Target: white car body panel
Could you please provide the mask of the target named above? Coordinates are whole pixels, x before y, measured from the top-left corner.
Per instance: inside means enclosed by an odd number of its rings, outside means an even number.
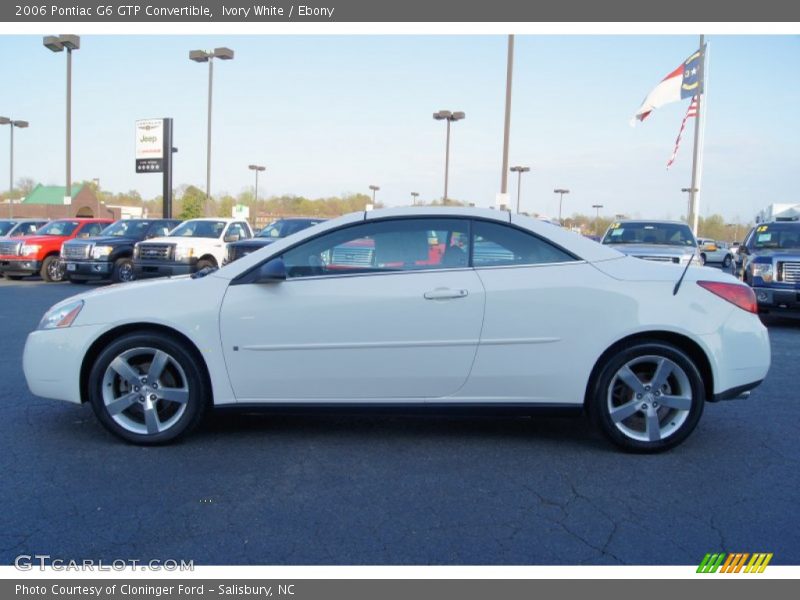
[[[23,367],[33,394],[80,403],[80,368],[85,352],[98,337],[122,325],[149,323],[174,329],[192,341],[202,355],[209,372],[215,404],[307,402],[421,402],[581,404],[590,372],[604,350],[629,335],[652,331],[669,332],[691,338],[708,356],[717,394],[764,379],[770,363],[768,334],[756,315],[745,312],[697,285],[697,279],[736,282],[731,276],[711,269],[690,266],[677,296],[672,289],[684,270],[679,266],[638,260],[546,223],[489,209],[391,209],[355,213],[316,225],[252,253],[203,278],[180,277],[111,286],[77,296],[86,303],[71,328],[32,332],[26,344]],[[392,273],[313,277],[270,284],[231,285],[234,279],[303,240],[335,228],[362,220],[408,216],[468,216],[512,223],[553,241],[584,260],[548,265],[446,269]],[[463,297],[429,300],[423,294],[442,288],[468,291]]]

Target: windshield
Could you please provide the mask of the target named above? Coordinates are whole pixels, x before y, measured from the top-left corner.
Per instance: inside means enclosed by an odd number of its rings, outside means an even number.
[[[756,228],[750,245],[755,249],[796,249],[800,248],[800,223],[796,224],[783,224],[761,225]]]
[[[695,247],[697,244],[689,226],[682,223],[636,222],[613,223],[606,233],[602,241],[603,244],[648,244]]]
[[[262,230],[257,236],[260,238],[269,238],[273,239],[282,238],[317,224],[322,220],[279,220],[272,223]]]
[[[37,231],[37,235],[62,236],[69,236],[77,229],[80,224],[78,221],[52,221]]]
[[[171,232],[170,237],[182,237],[219,238],[226,226],[226,222],[222,221],[187,221]]]
[[[0,236],[6,236],[16,224],[16,222],[12,221],[0,221]]]
[[[99,235],[106,236],[131,237],[139,238],[144,236],[152,221],[128,220],[122,220],[114,223],[101,231]]]

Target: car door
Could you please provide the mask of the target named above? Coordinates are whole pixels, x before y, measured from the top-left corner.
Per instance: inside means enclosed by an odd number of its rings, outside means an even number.
[[[294,400],[322,401],[395,400],[436,398],[455,393],[467,379],[476,352],[484,310],[484,292],[478,276],[468,267],[466,245],[469,221],[457,219],[390,219],[360,223],[318,235],[283,253],[288,279],[275,284],[232,282],[221,306],[220,323],[224,355],[236,396],[239,402]],[[435,253],[432,249],[447,244],[449,252]]]

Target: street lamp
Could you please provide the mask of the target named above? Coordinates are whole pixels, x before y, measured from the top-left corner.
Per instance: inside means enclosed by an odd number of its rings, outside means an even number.
[[[460,111],[452,112],[448,110],[441,110],[433,114],[433,118],[436,120],[445,120],[447,123],[446,146],[445,165],[444,191],[443,202],[446,206],[448,199],[448,183],[449,161],[450,133],[450,129],[451,123],[465,118],[465,113]]]
[[[687,213],[686,217],[687,223],[691,225],[693,221],[692,216],[692,195],[697,192],[699,188],[685,187],[680,189],[684,193],[689,193],[689,198],[687,208]]]
[[[254,193],[255,199],[253,210],[258,213],[258,176],[259,172],[267,170],[267,167],[260,165],[247,165],[247,168],[251,170],[256,172],[256,188]],[[253,219],[255,219],[257,215],[253,215]]]
[[[417,192],[411,192],[412,200],[412,206],[415,205],[416,205],[417,199],[420,194]]]
[[[14,165],[14,128],[26,128],[30,125],[27,121],[15,120],[5,117],[0,117],[0,125],[10,125],[10,164],[9,187],[9,217],[12,217],[12,210],[13,200],[12,198],[14,186],[14,179],[13,175]]]
[[[374,208],[375,204],[376,191],[380,190],[380,187],[375,185],[370,185],[369,188],[372,192],[372,204]]]
[[[205,213],[208,215],[210,192],[211,154],[211,135],[212,113],[213,71],[213,59],[217,58],[221,60],[232,60],[234,57],[234,51],[226,47],[220,47],[210,51],[196,50],[190,51],[189,56],[190,60],[200,63],[207,62],[209,66],[208,89],[207,133],[207,163],[206,186],[206,202]]]
[[[514,172],[518,173],[518,190],[516,211],[518,215],[520,212],[521,182],[521,177],[523,173],[530,171],[530,168],[525,166],[515,166],[510,168],[510,172]]]
[[[558,188],[553,190],[555,194],[560,194],[559,207],[559,225],[562,221],[562,210],[563,198],[564,194],[570,193],[569,189]]]
[[[66,48],[67,54],[66,108],[66,182],[65,201],[68,197],[71,205],[72,197],[71,164],[71,123],[72,51],[80,48],[80,37],[76,35],[61,35],[57,36],[45,36],[43,39],[43,45],[53,52],[61,52]]]
[[[592,208],[596,209],[596,215],[594,231],[596,236],[598,233],[598,229],[597,227],[599,219],[599,210],[604,207],[604,205],[598,204],[594,204],[593,203]]]

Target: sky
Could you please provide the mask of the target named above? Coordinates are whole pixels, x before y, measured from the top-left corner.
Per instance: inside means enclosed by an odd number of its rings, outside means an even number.
[[[235,60],[214,63],[211,193],[238,193],[253,186],[252,162],[267,166],[259,181],[259,197],[284,194],[318,197],[369,191],[369,185],[378,185],[377,199],[387,205],[409,205],[412,190],[428,201],[443,196],[445,124],[431,117],[437,109],[464,110],[467,118],[452,125],[449,197],[489,207],[500,190],[506,67],[506,37],[494,35],[231,35],[219,36],[165,35],[85,35],[73,57],[73,180],[98,178],[104,191],[138,190],[146,199],[161,194],[161,175],[134,173],[134,123],[136,119],[170,117],[175,120],[174,184],[205,186],[208,66],[189,61],[189,50],[227,46],[235,50]],[[553,216],[558,214],[557,186],[571,190],[564,200],[564,215],[593,213],[592,204],[603,204],[601,214],[676,219],[686,213],[686,195],[679,190],[690,185],[692,128],[688,127],[675,165],[665,168],[689,100],[665,106],[633,129],[628,123],[647,93],[697,48],[697,35],[516,35],[509,164],[530,166],[522,181],[521,210]],[[747,223],[770,202],[800,202],[800,36],[710,36],[708,97],[700,212]],[[63,185],[65,166],[65,56],[44,49],[40,36],[0,35],[0,115],[30,121],[30,128],[15,131],[15,179],[28,176],[37,182]],[[0,127],[0,186],[8,188],[8,128]],[[517,175],[508,178],[512,203],[517,197]]]

